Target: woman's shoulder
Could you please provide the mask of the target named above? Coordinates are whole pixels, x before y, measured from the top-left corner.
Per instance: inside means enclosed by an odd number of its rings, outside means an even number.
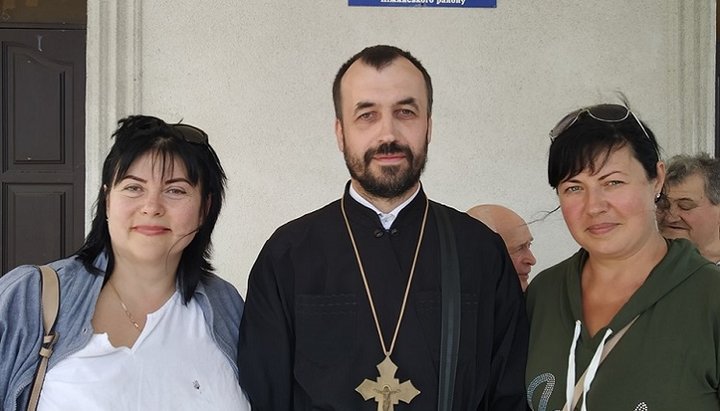
[[[570,257],[542,271],[533,278],[528,287],[528,292],[530,292],[531,288],[538,289],[543,289],[559,287],[562,283],[563,278],[566,278],[570,275],[577,274],[584,258],[585,258],[585,252],[581,249]]]
[[[206,288],[219,292],[235,293],[236,294],[238,293],[237,288],[230,282],[221,277],[214,273],[212,273],[204,279],[203,283]]]
[[[7,306],[8,301],[12,300],[23,299],[31,295],[39,294],[40,280],[40,276],[38,268],[32,265],[21,265],[8,272],[0,278],[0,309]]]
[[[212,274],[201,282],[196,289],[193,300],[197,302],[207,318],[212,318],[215,332],[226,336],[228,341],[237,342],[239,326],[244,309],[244,302],[238,291],[234,285],[214,274]],[[208,317],[209,313],[213,314]]]
[[[40,279],[39,269],[37,265],[32,265],[26,264],[17,267],[8,272],[0,278],[0,296],[4,295],[15,290],[28,287],[36,289],[39,289]],[[55,261],[48,264],[62,278],[75,274],[80,270],[84,270],[82,262],[74,256]]]
[[[719,307],[720,305],[720,301],[717,297],[720,293],[720,267],[708,261],[707,263],[697,268],[688,278],[687,284],[694,289],[693,293],[697,293],[698,296],[705,295],[713,298],[710,299],[717,301]]]
[[[38,267],[34,265],[22,265],[15,268],[0,278],[0,323],[6,321],[12,321],[23,324],[28,327],[36,327],[34,321],[39,319],[41,292],[41,277]],[[49,264],[57,273],[60,280],[60,293],[62,301],[70,301],[71,303],[63,304],[64,309],[71,309],[84,301],[88,290],[94,287],[99,289],[97,282],[102,282],[102,276],[96,276],[89,273],[84,267],[81,261],[74,257],[56,261]],[[58,324],[59,328],[64,320],[60,319]]]
[[[211,304],[224,303],[235,305],[243,305],[243,300],[235,286],[228,281],[213,273],[206,277],[199,286],[197,292],[206,294]]]
[[[670,240],[670,249],[667,256],[660,265],[658,269],[664,273],[669,277],[674,278],[678,284],[685,283],[691,284],[700,291],[702,290],[712,293],[716,295],[720,294],[720,267],[712,262],[701,256],[697,249],[686,240]]]

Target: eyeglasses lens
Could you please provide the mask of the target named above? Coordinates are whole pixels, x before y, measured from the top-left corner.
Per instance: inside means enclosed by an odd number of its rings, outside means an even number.
[[[580,109],[570,113],[558,122],[554,128],[550,131],[550,135],[551,139],[555,139],[557,137],[570,127],[576,121],[579,116],[583,111],[583,109]]]
[[[590,116],[597,120],[607,122],[619,122],[628,118],[630,111],[627,107],[615,104],[602,104],[587,108],[586,110]]]

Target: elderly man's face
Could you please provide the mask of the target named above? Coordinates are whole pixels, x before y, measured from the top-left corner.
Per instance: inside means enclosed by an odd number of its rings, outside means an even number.
[[[662,235],[668,238],[687,238],[701,250],[715,242],[720,241],[720,205],[713,205],[705,193],[705,180],[700,174],[692,174],[679,183],[666,186],[667,203],[658,208],[658,222]]]
[[[532,266],[536,263],[535,257],[530,249],[533,238],[526,224],[522,224],[505,230],[500,233],[505,243],[517,274],[518,274],[523,292],[527,288],[528,284],[529,276]]]

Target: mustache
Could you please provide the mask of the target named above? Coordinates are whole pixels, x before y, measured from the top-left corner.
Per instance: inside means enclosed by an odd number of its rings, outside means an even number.
[[[364,161],[366,165],[369,165],[373,157],[377,154],[385,155],[399,153],[405,154],[403,155],[412,162],[413,154],[409,146],[399,144],[394,141],[389,143],[384,143],[375,148],[367,150],[364,156]]]

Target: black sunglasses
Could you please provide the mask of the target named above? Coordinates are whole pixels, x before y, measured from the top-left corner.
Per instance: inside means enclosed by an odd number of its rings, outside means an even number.
[[[572,126],[578,119],[581,115],[585,114],[598,121],[610,123],[618,123],[624,121],[632,116],[648,140],[652,140],[651,139],[645,128],[635,114],[627,106],[616,104],[602,104],[598,105],[582,108],[572,112],[567,115],[557,123],[549,133],[552,142],[560,135]]]
[[[172,126],[184,140],[191,143],[205,145],[209,145],[209,141],[207,133],[201,129],[191,125],[187,124],[178,124],[180,123],[172,125]]]

